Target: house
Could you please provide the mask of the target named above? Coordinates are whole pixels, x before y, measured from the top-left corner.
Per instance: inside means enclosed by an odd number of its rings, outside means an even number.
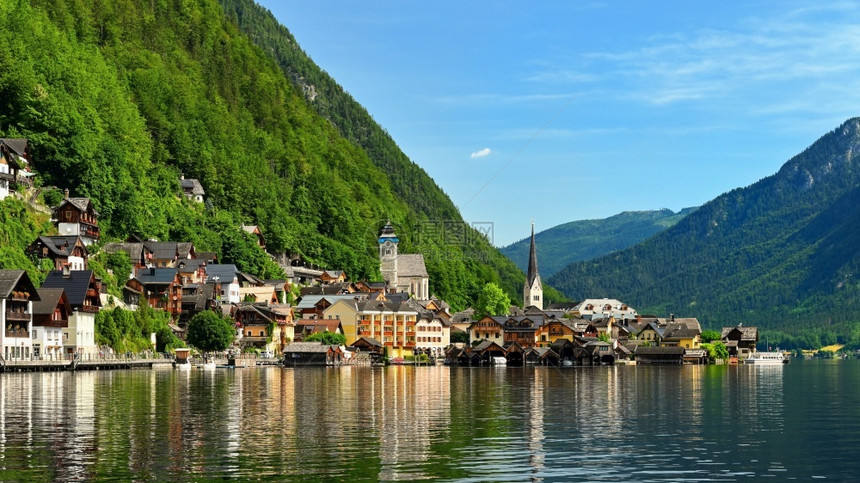
[[[318,319],[331,320],[335,320],[339,322],[345,336],[347,345],[350,345],[364,335],[370,336],[368,334],[363,334],[358,328],[359,301],[361,297],[352,296],[351,298],[346,297],[337,299],[333,304],[324,310],[322,314]]]
[[[734,327],[722,327],[721,336],[721,341],[725,344],[730,356],[743,359],[756,352],[756,345],[758,341],[758,334],[757,327],[739,325]]]
[[[186,179],[183,174],[180,178],[180,186],[185,196],[189,199],[199,203],[203,203],[205,192],[200,182],[196,179],[192,178]]]
[[[179,324],[184,327],[191,318],[198,313],[215,308],[217,304],[215,293],[215,283],[206,283],[195,284],[193,283],[182,285],[181,311],[179,315]]]
[[[102,306],[100,294],[101,290],[101,281],[97,278],[92,270],[75,271],[65,269],[60,271],[56,270],[50,271],[42,285],[42,288],[63,288],[72,310],[67,327],[63,329],[63,346],[65,354],[97,354],[97,347],[95,343],[95,317]]]
[[[215,283],[217,289],[216,294],[220,299],[222,303],[231,304],[238,304],[241,300],[240,293],[239,272],[235,264],[208,264],[206,268],[207,278],[207,283]]]
[[[508,317],[504,322],[504,343],[505,347],[514,342],[524,349],[527,349],[536,346],[536,332],[540,326],[544,324],[544,316],[527,316]]]
[[[357,296],[353,294],[341,294],[339,295],[307,295],[300,298],[295,308],[301,318],[334,318],[331,314],[326,315],[328,309],[341,300],[354,300]]]
[[[68,188],[64,192],[65,198],[57,207],[53,208],[53,216],[59,232],[60,236],[72,236],[76,235],[81,237],[85,245],[89,245],[100,240],[100,234],[98,224],[98,213],[94,208],[90,199],[85,197],[80,197],[70,198]]]
[[[617,320],[627,320],[636,319],[636,311],[624,303],[616,299],[600,298],[602,299],[585,299],[573,308],[570,312],[574,316],[591,320],[613,317]]]
[[[325,345],[320,342],[292,342],[285,347],[283,352],[285,365],[291,367],[306,365],[339,365],[342,360],[343,354],[338,346]]]
[[[507,317],[501,317],[485,316],[469,325],[467,332],[469,335],[469,341],[492,340],[503,345],[504,337],[504,322]]]
[[[320,276],[320,282],[324,285],[329,285],[335,283],[344,283],[347,279],[345,272],[341,270],[324,270]]]
[[[87,258],[89,254],[85,244],[79,236],[74,235],[72,236],[39,236],[27,249],[27,253],[37,258],[44,259],[48,259],[52,261],[56,270],[61,270],[67,266],[72,270],[87,270]]]
[[[176,268],[179,273],[181,281],[183,285],[190,284],[204,284],[206,281],[206,268],[207,264],[205,260],[197,259],[181,259],[176,262]]]
[[[415,325],[415,339],[416,343],[415,352],[421,352],[433,357],[440,357],[444,354],[444,350],[450,345],[451,325],[447,320],[429,311],[420,312]]]
[[[371,363],[377,363],[381,360],[384,351],[382,343],[373,338],[363,336],[359,338],[353,343],[349,345],[361,352],[368,353],[371,355]]]
[[[252,235],[256,238],[258,246],[265,250],[266,246],[266,242],[261,230],[258,225],[247,225],[241,224],[241,230]]]
[[[637,365],[670,364],[683,364],[683,359],[685,351],[684,347],[670,346],[655,347],[651,346],[637,346],[634,353]]]
[[[33,304],[32,350],[34,358],[52,360],[63,357],[63,329],[67,329],[69,324],[69,318],[72,313],[72,309],[64,290],[60,288],[43,288],[38,290],[40,300]]]
[[[485,340],[480,343],[471,349],[471,353],[477,356],[481,364],[486,365],[491,365],[496,358],[506,358],[507,352],[504,347],[491,340]]]
[[[664,330],[662,339],[660,343],[661,346],[673,346],[682,347],[686,349],[699,349],[701,345],[701,330],[682,324],[671,324]]]
[[[275,351],[279,348],[280,332],[275,314],[264,305],[250,304],[243,304],[236,307],[234,318],[240,330],[239,346],[243,348],[257,348],[266,351]]]
[[[147,267],[166,268],[172,268],[176,267],[176,263],[179,258],[178,242],[143,241],[144,251],[144,255]]]
[[[300,341],[305,340],[306,337],[312,334],[320,332],[327,332],[339,334],[345,334],[340,320],[336,319],[299,319],[295,321],[295,340]]]
[[[556,318],[548,321],[537,329],[535,334],[538,347],[548,347],[558,340],[563,339],[573,341],[576,336],[582,334],[587,323],[584,319],[574,319]]]
[[[416,347],[416,335],[415,328],[419,314],[424,310],[412,298],[379,298],[375,300],[368,299],[357,301],[357,336],[367,336],[380,341],[388,352],[390,357],[404,357],[408,355],[413,355]]]
[[[2,355],[5,360],[22,359],[30,359],[32,355],[32,340],[31,336],[32,324],[33,304],[40,301],[39,294],[26,272],[22,270],[0,270],[0,321],[4,330],[0,333],[0,345],[2,345]]]
[[[182,283],[179,273],[176,268],[152,268],[139,269],[134,277],[127,281],[123,290],[126,303],[130,305],[138,305],[145,302],[151,308],[167,311],[173,317],[178,317],[182,310]]]
[[[0,200],[4,199],[21,184],[31,186],[32,182],[31,178],[33,173],[29,171],[29,167],[30,161],[28,151],[28,140],[24,138],[0,138]]]
[[[128,256],[132,266],[132,270],[129,274],[125,274],[124,278],[129,278],[133,277],[136,270],[145,267],[147,264],[147,260],[144,245],[142,242],[131,242],[119,243],[111,242],[104,245],[102,249],[107,253],[124,253]]]

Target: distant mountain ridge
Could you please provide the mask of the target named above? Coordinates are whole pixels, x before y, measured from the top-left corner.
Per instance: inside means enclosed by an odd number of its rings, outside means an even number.
[[[604,219],[582,220],[565,223],[539,232],[535,236],[541,275],[546,279],[571,263],[593,259],[634,245],[675,224],[697,208],[685,208],[676,213],[670,209],[639,211],[626,211]],[[525,271],[528,265],[529,237],[500,249],[501,253],[510,259],[521,269]]]
[[[852,118],[785,163],[778,172],[745,188],[734,189],[705,204],[672,227],[631,248],[590,261],[574,263],[550,278],[550,282],[574,299],[612,295],[640,309],[661,313],[673,312],[700,318],[707,327],[741,323],[796,332],[802,328],[808,333],[835,331],[850,339],[852,330],[860,327],[860,160],[860,119]]]

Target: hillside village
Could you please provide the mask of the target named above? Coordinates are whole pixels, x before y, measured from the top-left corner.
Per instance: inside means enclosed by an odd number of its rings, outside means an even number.
[[[712,359],[702,342],[702,329],[697,319],[641,315],[621,301],[604,298],[545,306],[532,225],[529,265],[522,295],[527,307],[511,306],[506,315],[476,317],[474,308],[453,314],[450,305],[430,292],[431,283],[422,254],[401,254],[395,227],[389,222],[379,228],[378,242],[381,282],[353,280],[344,271],[308,267],[295,260],[280,264],[286,277],[273,280],[240,271],[235,264],[219,263],[217,253],[198,251],[192,242],[145,240],[131,234],[123,242],[103,242],[99,229],[99,215],[89,197],[73,197],[67,188],[60,203],[50,208],[56,234],[38,236],[27,249],[27,255],[52,268],[39,288],[24,271],[0,267],[0,321],[5,329],[0,335],[3,360],[55,360],[81,356],[102,357],[111,349],[97,344],[95,315],[108,306],[136,311],[141,305],[170,315],[170,329],[182,340],[189,320],[201,311],[213,310],[233,320],[236,329],[234,350],[284,356],[294,364],[335,364],[349,359],[352,352],[370,353],[374,361],[404,362],[420,358],[464,365],[508,364],[595,365],[632,361],[642,364],[706,363]],[[26,139],[0,139],[0,200],[33,186]],[[106,292],[105,285],[87,263],[98,252],[128,257],[129,274],[115,274],[124,281],[121,300]],[[720,338],[732,358],[744,358],[754,351],[759,336],[755,327],[725,327]],[[202,204],[207,193],[197,179],[180,178],[181,195]],[[347,342],[341,348],[303,341],[318,331],[342,334]],[[255,238],[261,251],[267,248],[263,231],[256,225],[242,225],[242,230]]]

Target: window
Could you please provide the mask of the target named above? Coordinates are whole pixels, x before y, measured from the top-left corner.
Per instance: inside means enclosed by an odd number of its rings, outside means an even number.
[[[34,329],[32,332],[32,337],[33,339],[37,339],[37,330]]]

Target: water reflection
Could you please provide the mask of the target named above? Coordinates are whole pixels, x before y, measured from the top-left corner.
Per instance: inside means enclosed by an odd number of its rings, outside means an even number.
[[[165,370],[19,374],[0,374],[0,480],[146,480],[273,479],[506,481],[702,479],[731,480],[746,477],[850,478],[859,467],[850,455],[860,449],[860,396],[856,384],[860,365],[849,361],[838,365],[799,363],[788,367],[700,366],[670,367],[520,368],[370,367],[183,371]],[[819,440],[838,443],[839,452],[807,442]]]

